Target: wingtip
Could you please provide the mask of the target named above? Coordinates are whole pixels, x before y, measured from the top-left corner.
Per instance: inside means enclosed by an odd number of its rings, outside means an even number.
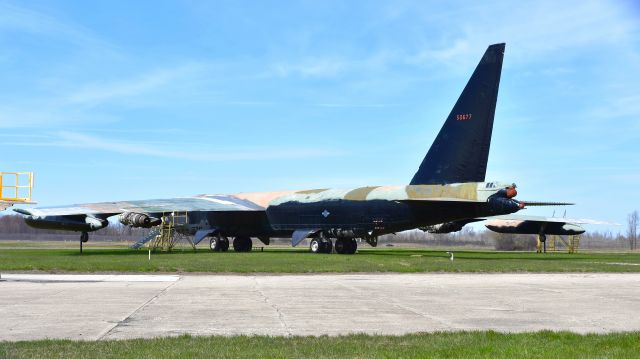
[[[22,208],[12,208],[13,211],[23,215],[27,215],[28,216],[33,214],[27,210],[26,210]]]

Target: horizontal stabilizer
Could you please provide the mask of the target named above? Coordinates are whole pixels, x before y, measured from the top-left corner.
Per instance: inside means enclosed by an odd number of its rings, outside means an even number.
[[[500,220],[509,220],[532,221],[554,223],[586,224],[595,225],[621,225],[618,223],[610,222],[588,219],[568,218],[525,215],[510,214],[508,215],[504,215],[489,217],[481,218],[483,219]]]

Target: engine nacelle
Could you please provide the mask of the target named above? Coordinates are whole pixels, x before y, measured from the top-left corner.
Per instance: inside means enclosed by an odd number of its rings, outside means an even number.
[[[148,228],[159,225],[162,221],[160,219],[148,216],[147,214],[132,212],[126,212],[119,215],[118,220],[124,225],[130,226],[136,228]]]
[[[40,229],[48,229],[87,232],[95,231],[108,226],[108,221],[94,217],[85,215],[67,216],[38,216],[30,215],[24,217],[25,221],[29,226]]]
[[[425,227],[420,229],[429,233],[439,234],[457,232],[461,230],[466,223],[458,222],[447,222],[440,224]]]

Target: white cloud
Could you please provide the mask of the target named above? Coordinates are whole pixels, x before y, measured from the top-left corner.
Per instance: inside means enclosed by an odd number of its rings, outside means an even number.
[[[207,147],[190,147],[182,143],[157,143],[137,141],[133,142],[129,141],[109,139],[103,136],[96,136],[83,133],[68,131],[60,131],[50,135],[47,139],[41,139],[26,138],[22,141],[4,142],[4,145],[16,146],[74,148],[115,153],[119,154],[174,159],[207,162],[296,159],[339,156],[345,154],[340,149],[326,148],[321,149],[300,147],[296,148],[241,148],[233,150],[223,150]]]
[[[103,83],[94,83],[82,86],[68,95],[64,96],[65,103],[76,105],[80,104],[87,105],[95,105],[115,100],[141,95],[167,87],[194,75],[203,69],[202,65],[190,63],[174,67],[159,69],[130,79]]]
[[[333,77],[345,71],[348,67],[344,61],[339,59],[333,59],[326,58],[322,59],[305,60],[298,63],[292,63],[278,62],[272,65],[269,73],[281,77],[293,76],[310,77]]]
[[[57,18],[47,14],[7,3],[0,3],[0,29],[4,29],[29,33],[45,37],[54,37],[60,41],[68,42],[95,53],[99,51],[103,55],[107,54],[114,55],[119,55],[119,49],[114,45],[105,41],[96,35],[89,29],[69,21],[63,21]]]

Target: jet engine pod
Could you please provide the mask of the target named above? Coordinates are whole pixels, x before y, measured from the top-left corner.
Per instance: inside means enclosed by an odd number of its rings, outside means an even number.
[[[439,234],[457,232],[461,230],[467,222],[461,222],[453,221],[451,222],[447,222],[440,224],[424,227],[423,231],[424,230],[430,233]]]
[[[127,225],[136,228],[149,228],[160,224],[162,219],[151,217],[146,214],[142,213],[130,212],[125,212],[120,214],[118,218],[123,225]]]
[[[49,229],[74,231],[89,232],[98,230],[107,226],[108,224],[108,220],[100,219],[95,217],[84,215],[58,216],[38,216],[30,215],[25,217],[25,221],[29,226],[40,229]]]

